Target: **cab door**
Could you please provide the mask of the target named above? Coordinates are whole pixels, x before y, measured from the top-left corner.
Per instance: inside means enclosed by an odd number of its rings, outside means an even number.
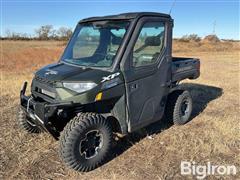
[[[167,37],[171,37],[171,28],[168,23],[167,19],[155,17],[142,17],[137,23],[124,55],[121,66],[125,82],[128,117],[128,131],[131,132],[161,118],[163,114],[167,95],[169,90],[168,85],[170,79],[171,57],[171,49],[167,45],[172,41]]]

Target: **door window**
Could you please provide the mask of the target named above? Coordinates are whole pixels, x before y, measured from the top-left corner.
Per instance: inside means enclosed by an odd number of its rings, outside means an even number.
[[[164,38],[165,26],[163,22],[148,22],[143,25],[133,49],[133,65],[134,67],[138,67],[153,64],[156,62],[164,46]]]

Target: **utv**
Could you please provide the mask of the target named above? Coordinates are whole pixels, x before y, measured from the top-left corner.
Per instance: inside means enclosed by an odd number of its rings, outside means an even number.
[[[173,20],[170,15],[159,13],[142,12],[138,13],[128,13],[110,16],[86,18],[79,22],[61,58],[57,63],[48,65],[37,71],[31,85],[31,95],[26,96],[27,81],[20,92],[20,100],[21,106],[18,119],[22,128],[31,133],[49,132],[56,139],[60,139],[60,156],[68,166],[78,171],[91,171],[103,163],[110,152],[113,134],[125,135],[161,119],[164,113],[168,119],[178,125],[185,124],[189,119],[192,109],[192,101],[189,91],[178,89],[178,83],[184,79],[197,79],[200,74],[200,63],[198,59],[188,58],[172,57],[172,36]]]

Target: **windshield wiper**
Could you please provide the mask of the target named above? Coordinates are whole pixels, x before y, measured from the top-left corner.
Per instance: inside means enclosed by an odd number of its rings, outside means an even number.
[[[69,65],[80,67],[84,69],[89,68],[91,67],[89,66],[81,65],[69,62],[67,61],[72,61],[72,59],[65,59],[60,61],[62,62]]]

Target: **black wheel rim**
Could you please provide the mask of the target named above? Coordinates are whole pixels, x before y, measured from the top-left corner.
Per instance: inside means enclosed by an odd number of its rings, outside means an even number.
[[[85,157],[85,159],[90,159],[96,156],[97,156],[101,149],[103,145],[103,137],[102,133],[98,130],[91,130],[86,133],[84,139],[83,138],[80,142],[79,149],[81,155]]]
[[[187,99],[183,100],[183,102],[181,104],[180,110],[181,114],[182,117],[187,116],[189,113],[189,101],[190,100]]]

